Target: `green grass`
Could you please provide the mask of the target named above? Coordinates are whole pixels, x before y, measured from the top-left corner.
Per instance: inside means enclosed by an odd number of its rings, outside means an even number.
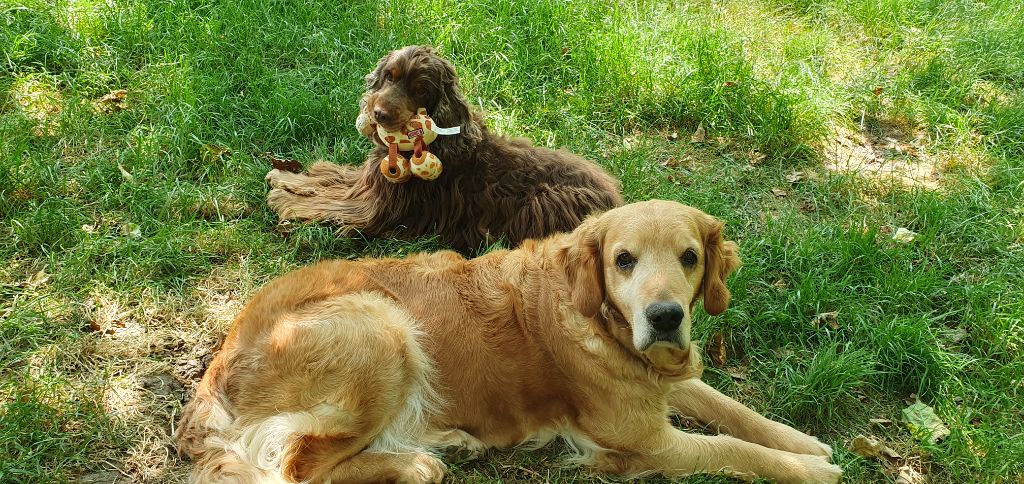
[[[1015,0],[838,0],[694,2],[568,2],[539,0],[378,2],[0,0],[0,482],[60,482],[114,467],[134,482],[177,482],[188,469],[168,447],[181,393],[150,391],[146,375],[170,374],[187,387],[241,304],[263,283],[289,269],[324,258],[395,255],[440,247],[433,239],[406,242],[338,237],[331,226],[297,225],[282,231],[265,205],[266,152],[300,160],[360,163],[370,144],[352,129],[363,76],[390,48],[431,42],[456,64],[469,99],[487,112],[492,128],[594,158],[623,180],[626,199],[669,198],[693,204],[728,221],[727,235],[740,243],[745,265],[730,281],[734,305],[722,317],[697,320],[695,338],[721,333],[730,352],[724,368],[706,371],[710,384],[774,418],[813,432],[832,445],[848,482],[879,482],[893,477],[883,466],[844,450],[855,435],[874,432],[935,482],[1017,482],[1024,474],[1024,152],[1024,7]],[[558,466],[557,447],[537,453],[507,452],[453,469],[452,482],[582,481],[588,474]],[[897,421],[911,393],[934,407],[953,433],[939,444],[918,443]],[[93,103],[116,89],[128,90],[122,110],[98,110]],[[894,176],[844,169],[856,164],[890,167]],[[891,240],[900,226],[920,234],[910,245]],[[813,325],[816,314],[838,310],[836,323]],[[896,425],[871,428],[870,418],[890,418]],[[689,141],[699,125],[708,133],[703,143]]]

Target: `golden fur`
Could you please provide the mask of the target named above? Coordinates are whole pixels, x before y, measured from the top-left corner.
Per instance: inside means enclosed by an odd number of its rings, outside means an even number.
[[[474,455],[489,447],[506,447],[563,436],[579,452],[575,459],[600,471],[621,475],[723,473],[743,478],[766,477],[783,482],[837,482],[841,470],[828,462],[832,450],[812,437],[761,416],[700,382],[700,358],[689,339],[691,311],[700,297],[710,314],[725,311],[729,297],[724,281],[739,264],[735,243],[722,240],[722,223],[700,211],[674,202],[650,201],[621,207],[589,219],[574,231],[468,260],[452,252],[416,255],[404,260],[329,261],[292,272],[268,284],[242,311],[184,413],[178,431],[179,449],[195,458],[195,482],[440,482],[446,466],[430,452],[456,449]],[[688,434],[672,427],[667,417],[673,410],[696,419],[733,436]]]

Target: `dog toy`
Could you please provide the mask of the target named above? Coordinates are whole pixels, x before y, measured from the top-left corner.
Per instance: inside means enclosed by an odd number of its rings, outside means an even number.
[[[458,128],[443,129],[437,128],[433,121],[427,114],[425,108],[418,108],[416,115],[412,116],[402,130],[389,132],[378,123],[374,123],[364,100],[361,111],[356,121],[357,130],[364,136],[372,136],[374,132],[388,148],[388,155],[380,161],[380,171],[387,180],[396,183],[403,183],[413,176],[429,181],[438,178],[442,171],[442,164],[439,158],[428,150],[428,145],[435,140],[439,133],[454,134],[458,132]],[[411,157],[407,159],[399,152],[412,152]]]

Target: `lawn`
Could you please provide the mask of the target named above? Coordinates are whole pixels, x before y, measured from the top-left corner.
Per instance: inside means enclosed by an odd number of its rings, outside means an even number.
[[[847,482],[892,482],[902,466],[937,482],[1023,482],[1024,473],[1024,8],[1018,0],[757,0],[674,2],[451,0],[390,1],[0,0],[0,482],[180,482],[188,471],[168,435],[230,319],[262,284],[285,271],[322,259],[404,254],[441,247],[431,239],[408,242],[340,237],[329,224],[280,225],[264,203],[271,157],[359,164],[370,146],[353,128],[363,76],[390,49],[413,43],[432,43],[456,65],[467,95],[498,132],[529,137],[537,144],[570,149],[600,163],[622,180],[627,200],[666,198],[692,204],[727,221],[726,236],[739,242],[745,265],[729,282],[734,304],[720,317],[697,316],[694,338],[709,342],[707,382],[759,411],[818,436],[834,447]],[[560,465],[558,446],[539,452],[498,452],[483,461],[452,467],[450,482],[584,482],[587,473]],[[902,410],[916,399],[932,407],[951,433],[936,443],[913,435],[902,422]],[[846,449],[858,434],[875,435],[898,453],[899,458],[866,459]]]

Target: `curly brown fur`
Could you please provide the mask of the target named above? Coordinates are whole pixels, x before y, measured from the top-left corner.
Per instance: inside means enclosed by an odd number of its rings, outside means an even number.
[[[380,142],[360,167],[317,162],[304,175],[273,170],[266,177],[272,188],[267,201],[282,219],[326,220],[340,224],[346,231],[357,231],[373,236],[409,238],[437,233],[443,242],[466,254],[502,238],[512,244],[576,227],[589,214],[622,205],[619,183],[596,164],[568,152],[533,146],[528,140],[503,137],[489,132],[480,114],[472,110],[461,93],[454,67],[427,46],[409,46],[387,54],[367,77],[366,101],[380,124],[389,129],[401,127],[418,107],[424,107],[439,127],[461,126],[461,135],[439,137],[429,147],[443,162],[443,174],[434,182],[415,179],[399,184],[389,182],[380,174],[379,164],[388,151]]]

